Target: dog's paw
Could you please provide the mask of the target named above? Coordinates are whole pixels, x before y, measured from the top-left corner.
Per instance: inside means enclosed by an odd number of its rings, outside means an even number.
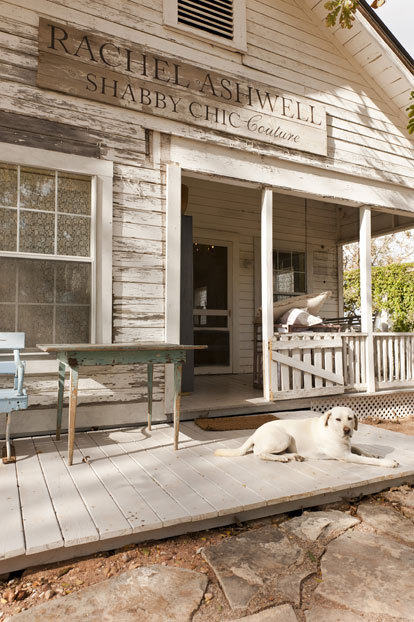
[[[384,459],[382,462],[382,466],[389,468],[395,468],[399,466],[399,464],[396,460],[392,459]]]
[[[290,458],[288,456],[284,455],[282,456],[280,456],[280,461],[285,463],[289,462]]]
[[[298,454],[296,454],[294,458],[297,461],[302,462],[306,459],[304,457]]]

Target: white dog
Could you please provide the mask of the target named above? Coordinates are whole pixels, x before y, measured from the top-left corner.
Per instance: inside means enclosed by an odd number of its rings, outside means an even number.
[[[266,423],[258,428],[239,449],[217,449],[214,455],[232,457],[246,455],[253,447],[253,454],[264,460],[286,462],[293,459],[301,461],[305,458],[333,459],[392,468],[397,467],[398,463],[394,460],[370,455],[351,445],[352,432],[358,428],[358,421],[356,416],[349,407],[335,407],[319,417],[298,420],[277,420]]]

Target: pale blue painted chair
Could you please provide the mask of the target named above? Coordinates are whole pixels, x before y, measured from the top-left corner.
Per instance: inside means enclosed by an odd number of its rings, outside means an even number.
[[[0,352],[3,353],[13,351],[14,361],[0,361],[0,375],[9,375],[14,377],[13,388],[0,388],[0,413],[6,413],[6,445],[3,449],[3,463],[15,462],[15,453],[10,441],[10,416],[13,411],[25,409],[28,407],[28,397],[26,391],[23,387],[24,373],[24,363],[20,358],[20,350],[24,348],[25,342],[25,333],[0,333]]]

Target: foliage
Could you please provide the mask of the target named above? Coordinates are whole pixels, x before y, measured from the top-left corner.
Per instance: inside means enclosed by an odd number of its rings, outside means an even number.
[[[409,121],[407,128],[410,135],[414,132],[414,103],[412,103],[407,109],[408,113]],[[414,91],[411,92],[410,101],[414,101]]]
[[[372,268],[372,282],[373,312],[379,312],[384,309],[388,312],[393,324],[392,329],[396,332],[414,332],[414,263],[398,264],[394,263],[386,266],[380,266]],[[344,272],[344,307],[346,314],[354,315],[358,313],[360,308],[360,273],[358,268]]]
[[[359,2],[359,0],[329,0],[324,5],[328,12],[325,20],[327,26],[335,26],[337,19],[341,27],[351,29]],[[376,9],[385,4],[386,0],[373,0],[371,3],[371,7]]]
[[[371,243],[371,260],[373,266],[387,265],[393,263],[404,263],[409,262],[412,258],[414,250],[414,229],[404,231],[386,235],[373,239]],[[359,243],[352,243],[343,247],[344,271],[356,269],[359,267]]]

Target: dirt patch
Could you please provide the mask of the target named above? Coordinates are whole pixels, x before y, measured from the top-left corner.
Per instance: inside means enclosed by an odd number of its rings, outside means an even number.
[[[375,426],[376,426],[395,432],[397,432],[409,435],[414,435],[414,416],[410,416],[410,417],[398,419],[396,421],[384,420],[380,420],[371,418],[367,418],[360,422],[362,423]]]

